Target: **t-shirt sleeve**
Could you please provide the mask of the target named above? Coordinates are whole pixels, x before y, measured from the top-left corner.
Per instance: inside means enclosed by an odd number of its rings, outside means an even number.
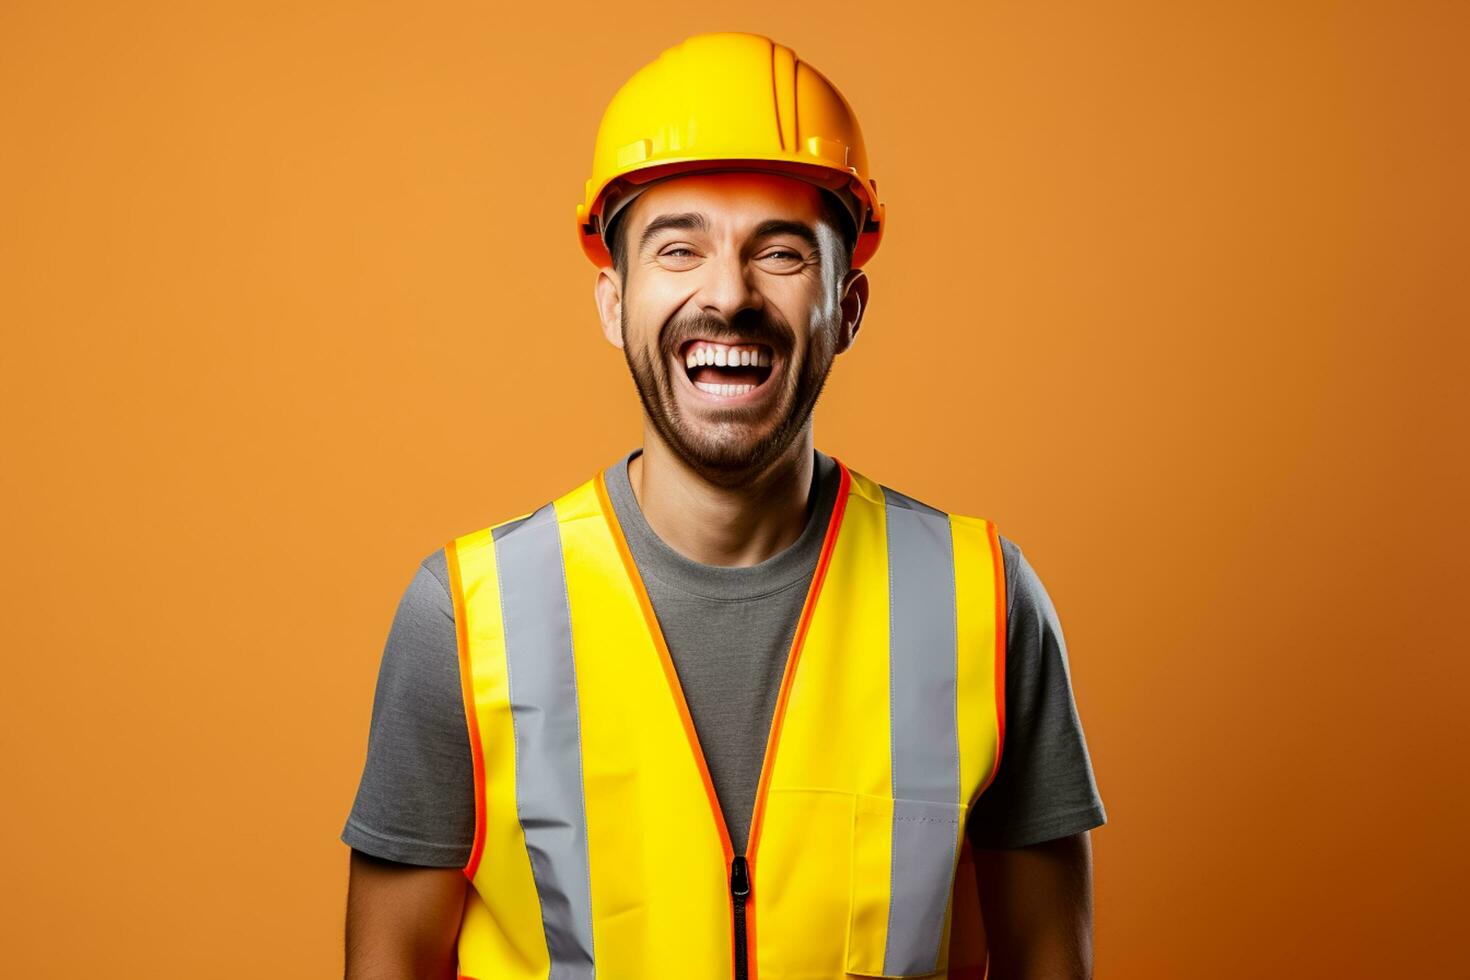
[[[357,794],[340,839],[354,849],[392,861],[434,867],[463,867],[469,860],[475,825],[473,773],[467,722],[461,689],[454,619],[445,555],[442,549],[422,562],[400,600],[384,649],[373,702],[366,759]]]
[[[1058,615],[1043,585],[1018,546],[1001,536],[1008,600],[1005,693],[1005,725],[999,770],[972,810],[966,833],[973,848],[1015,848],[1074,834],[1103,825],[1106,819],[1074,699],[1065,643]]]

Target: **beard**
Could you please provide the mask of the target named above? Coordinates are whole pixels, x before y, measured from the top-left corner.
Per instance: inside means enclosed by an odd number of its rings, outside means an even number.
[[[668,446],[686,465],[717,486],[737,486],[763,471],[786,452],[808,424],[835,358],[837,319],[816,322],[802,363],[792,363],[796,335],[785,321],[758,310],[744,310],[730,321],[705,313],[668,321],[651,346],[636,349],[629,342],[627,312],[624,304],[621,325],[624,353],[647,418]],[[700,337],[766,344],[783,362],[782,375],[769,377],[764,383],[778,385],[778,390],[755,406],[713,408],[702,414],[710,417],[691,420],[680,409],[675,387],[688,381],[671,376],[671,363],[683,368],[679,352],[686,341]]]

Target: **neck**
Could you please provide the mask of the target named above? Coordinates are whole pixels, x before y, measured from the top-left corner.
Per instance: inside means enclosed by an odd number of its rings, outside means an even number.
[[[743,567],[758,564],[792,545],[806,527],[813,495],[814,458],[811,425],[807,425],[785,454],[735,488],[713,484],[683,462],[651,429],[645,428],[644,451],[628,463],[629,479],[640,509],[651,529],[668,545],[691,560],[707,565]]]

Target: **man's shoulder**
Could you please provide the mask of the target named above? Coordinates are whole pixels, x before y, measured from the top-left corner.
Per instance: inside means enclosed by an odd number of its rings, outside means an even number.
[[[525,523],[543,508],[537,507],[478,527],[473,530],[454,535],[446,544],[444,550],[463,549],[501,537],[512,529]]]
[[[447,590],[449,585],[448,558],[447,554],[448,544],[440,546],[422,558],[418,565],[420,577],[425,573]]]
[[[1021,547],[1006,535],[997,532],[997,537],[1001,548],[1003,565],[1005,570],[1007,589],[1007,594],[1013,594],[1019,570],[1023,562],[1023,555]]]
[[[875,478],[858,469],[844,463],[843,467],[851,478],[849,493],[858,495],[875,504],[896,506],[935,515],[941,515],[957,521],[979,525],[986,525],[996,523],[985,517],[959,510],[950,509],[946,502],[925,491],[911,492],[909,487],[885,480]]]
[[[999,536],[1005,570],[1008,628],[1013,637],[1023,641],[1028,635],[1039,642],[1046,633],[1060,633],[1059,617],[1049,591],[1021,546],[1005,536]]]
[[[411,627],[447,614],[452,616],[451,587],[451,576],[446,545],[442,545],[421,558],[399,600],[398,627]]]
[[[1008,604],[1013,603],[1018,592],[1029,602],[1035,601],[1040,584],[1024,557],[1021,547],[998,529],[998,521],[961,510],[949,510],[946,500],[926,499],[929,495],[916,496],[885,481],[876,480],[843,463],[852,479],[852,491],[876,506],[893,505],[948,518],[952,523],[973,529],[975,535],[987,535],[993,532],[1000,549]]]
[[[465,549],[497,541],[524,526],[533,526],[552,521],[564,521],[597,512],[600,508],[599,498],[605,490],[602,486],[602,471],[598,471],[569,489],[564,488],[560,493],[543,497],[533,506],[454,535],[445,544],[446,549]],[[521,506],[526,507],[525,500]]]

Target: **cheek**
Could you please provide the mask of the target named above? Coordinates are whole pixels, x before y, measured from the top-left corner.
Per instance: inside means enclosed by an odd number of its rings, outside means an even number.
[[[765,299],[773,315],[778,317],[786,323],[801,345],[809,344],[812,332],[823,320],[823,298],[819,290],[793,284],[792,288],[774,288],[765,290]]]
[[[768,305],[776,306],[795,326],[793,318],[798,317],[804,322],[811,319],[828,297],[821,270],[813,265],[800,271],[782,275],[770,274],[759,276],[756,286]]]
[[[653,344],[657,342],[660,332],[669,321],[675,318],[690,297],[690,291],[677,285],[653,280],[640,282],[635,290],[625,297],[624,310],[629,338],[633,342],[641,344]]]

